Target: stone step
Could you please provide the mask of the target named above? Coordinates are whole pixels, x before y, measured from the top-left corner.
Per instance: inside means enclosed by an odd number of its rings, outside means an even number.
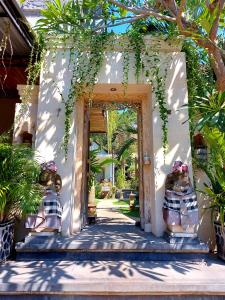
[[[16,261],[39,261],[47,259],[48,260],[53,260],[76,261],[84,261],[88,260],[93,261],[115,261],[119,260],[128,261],[174,261],[180,260],[191,261],[198,261],[207,260],[211,255],[207,253],[200,253],[170,252],[149,252],[119,251],[110,252],[92,251],[71,251],[67,250],[59,251],[42,251],[38,250],[36,251],[17,251],[16,256]]]
[[[38,260],[47,259],[52,260],[56,259],[63,260],[75,260],[79,261],[88,260],[127,260],[132,261],[141,260],[145,261],[152,260],[159,261],[183,259],[201,260],[206,258],[209,251],[208,247],[197,238],[192,239],[188,238],[184,241],[182,238],[174,239],[168,241],[162,238],[151,237],[146,240],[129,239],[122,241],[123,240],[110,239],[102,240],[100,239],[92,240],[89,236],[87,240],[83,235],[81,239],[77,238],[64,238],[60,236],[28,236],[23,243],[17,243],[16,248],[16,253],[17,260]]]
[[[192,299],[197,300],[216,299],[224,299],[225,293],[225,287],[224,274],[225,266],[224,262],[215,258],[210,258],[203,262],[194,262],[190,260],[186,261],[181,260],[173,261],[111,261],[64,261],[60,260],[24,261],[8,261],[4,264],[0,265],[0,299],[33,299],[31,300],[42,299],[47,300],[58,299],[73,300],[96,299],[138,299],[168,299],[174,300]]]
[[[160,295],[148,296],[150,295],[143,296],[145,295],[139,296],[129,296],[131,295],[123,296],[111,296],[107,294],[108,295],[95,296],[81,295],[59,295],[54,293],[54,295],[47,295],[49,294],[43,295],[39,295],[36,293],[34,294],[28,294],[8,295],[0,296],[0,299],[5,300],[221,300],[225,299],[225,297],[220,295],[216,296],[215,295],[205,296],[200,296],[202,295],[195,296],[191,295],[187,296],[176,295],[174,296],[163,295],[159,296]]]

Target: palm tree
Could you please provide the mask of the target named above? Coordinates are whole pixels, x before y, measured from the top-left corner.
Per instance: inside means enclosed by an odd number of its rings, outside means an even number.
[[[89,204],[94,204],[95,195],[96,175],[102,172],[102,168],[107,165],[113,163],[117,163],[117,160],[115,159],[109,158],[102,160],[104,161],[99,162],[98,157],[97,157],[99,153],[99,149],[94,149],[89,151],[89,161],[88,159],[89,165],[88,182],[89,198],[88,200]]]

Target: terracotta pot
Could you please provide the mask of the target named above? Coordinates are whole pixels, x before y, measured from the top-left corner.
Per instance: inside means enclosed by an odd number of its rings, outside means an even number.
[[[14,222],[15,221],[11,220],[10,221],[2,223],[0,223],[0,262],[4,261],[8,258],[11,253],[12,248],[13,244],[14,234]]]
[[[219,257],[224,260],[225,260],[225,228],[222,228],[221,223],[216,221],[214,223],[215,232],[216,236],[217,250],[218,257]]]
[[[88,204],[88,217],[96,217],[96,205]]]

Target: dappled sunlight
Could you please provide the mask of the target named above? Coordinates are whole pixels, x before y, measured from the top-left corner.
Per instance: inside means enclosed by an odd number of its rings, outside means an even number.
[[[49,292],[64,292],[69,290],[75,292],[80,288],[89,286],[89,290],[101,291],[101,286],[103,289],[103,283],[111,289],[108,285],[109,279],[115,288],[119,290],[119,286],[125,290],[124,284],[132,285],[134,289],[141,290],[145,286],[149,288],[157,287],[161,289],[167,285],[175,284],[184,280],[187,283],[193,283],[194,278],[201,275],[202,271],[210,272],[210,269],[221,272],[222,265],[213,261],[208,261],[207,266],[202,263],[186,261],[123,261],[119,260],[115,261],[97,260],[70,261],[50,260],[45,261],[19,262],[14,263],[8,262],[4,266],[0,266],[0,280],[1,284],[5,284],[17,286],[17,290],[21,290],[29,292],[36,291],[48,293]]]

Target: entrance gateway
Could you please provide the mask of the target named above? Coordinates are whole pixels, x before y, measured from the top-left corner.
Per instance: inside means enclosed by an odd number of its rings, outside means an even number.
[[[132,93],[129,86],[126,97],[124,96],[123,87],[117,84],[112,86],[111,84],[105,85],[100,84],[96,86],[94,96],[91,102],[81,98],[77,104],[78,109],[76,110],[77,142],[75,169],[75,176],[76,180],[75,184],[75,188],[77,195],[74,205],[76,220],[77,220],[74,225],[75,230],[78,231],[87,224],[87,188],[86,184],[87,180],[87,154],[89,147],[89,136],[90,108],[98,108],[106,110],[113,109],[132,108],[137,112],[138,142],[139,178],[139,196],[141,228],[150,233],[151,229],[151,190],[152,178],[151,173],[152,169],[151,164],[152,150],[151,146],[152,136],[152,131],[150,126],[143,126],[145,123],[146,125],[151,118],[151,104],[150,87],[142,85],[142,93],[137,91]],[[108,92],[113,90],[113,94]]]
[[[164,187],[166,176],[170,172],[174,160],[180,160],[189,165],[190,177],[192,177],[191,154],[191,147],[189,135],[188,115],[187,109],[179,110],[182,105],[187,104],[188,98],[187,92],[185,55],[181,51],[180,45],[174,44],[168,44],[162,40],[148,37],[145,42],[150,51],[155,42],[159,52],[161,72],[167,69],[165,81],[165,100],[170,113],[168,123],[168,150],[165,157],[162,142],[162,125],[154,91],[143,73],[138,84],[135,77],[135,66],[134,55],[130,52],[130,64],[127,88],[124,96],[123,77],[123,56],[119,49],[105,53],[105,60],[99,74],[93,93],[93,101],[124,103],[136,103],[140,104],[139,121],[140,134],[139,147],[141,174],[141,184],[140,188],[142,212],[142,227],[147,232],[151,231],[155,236],[162,236],[165,229],[162,213],[162,209],[164,197]],[[54,160],[58,167],[58,172],[61,176],[63,184],[61,199],[63,207],[62,226],[62,236],[69,236],[83,228],[84,209],[83,197],[85,189],[85,165],[87,149],[87,116],[84,112],[87,99],[80,99],[76,101],[70,136],[67,161],[62,148],[62,142],[64,134],[64,105],[62,101],[62,93],[65,100],[69,92],[70,80],[72,73],[70,66],[70,54],[69,47],[65,49],[59,46],[58,50],[49,50],[46,55],[45,70],[41,73],[40,86],[36,88],[31,101],[29,114],[24,116],[24,120],[18,119],[14,136],[15,141],[20,133],[21,122],[27,122],[29,131],[33,133],[35,150],[42,161]],[[21,97],[25,91],[25,87],[18,86]],[[146,157],[150,158],[151,164],[144,163]]]

